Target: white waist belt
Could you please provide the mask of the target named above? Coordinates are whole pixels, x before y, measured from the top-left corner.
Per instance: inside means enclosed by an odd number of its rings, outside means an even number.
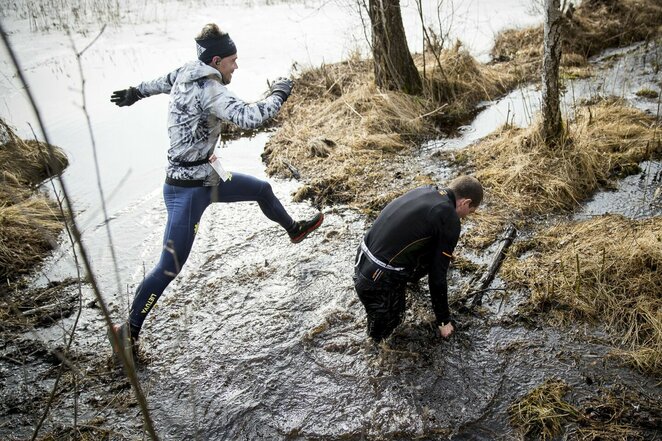
[[[406,268],[400,267],[394,267],[383,262],[376,258],[370,251],[363,240],[361,243],[361,249],[364,254],[374,263],[384,269],[392,271],[402,271]]]

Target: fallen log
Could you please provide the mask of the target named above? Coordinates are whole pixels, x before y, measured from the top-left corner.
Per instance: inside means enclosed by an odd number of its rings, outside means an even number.
[[[514,225],[510,224],[506,229],[500,239],[500,243],[493,259],[483,276],[478,280],[476,289],[472,290],[475,294],[471,303],[471,308],[482,304],[482,299],[489,286],[492,282],[502,263],[506,253],[507,248],[511,245],[517,235],[517,231]]]

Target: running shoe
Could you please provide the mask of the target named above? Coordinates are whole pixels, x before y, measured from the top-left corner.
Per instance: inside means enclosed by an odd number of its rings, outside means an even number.
[[[322,224],[324,217],[323,213],[320,212],[310,220],[306,221],[297,221],[294,229],[290,232],[288,232],[290,239],[292,243],[299,243]]]

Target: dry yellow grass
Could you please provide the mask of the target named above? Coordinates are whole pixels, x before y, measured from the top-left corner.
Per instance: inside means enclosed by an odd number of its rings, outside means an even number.
[[[460,45],[439,54],[443,69],[437,67],[435,58],[428,54],[426,58],[426,93],[422,97],[393,92],[383,92],[375,88],[371,62],[354,57],[348,61],[305,71],[297,81],[295,92],[288,101],[281,114],[282,126],[266,145],[264,157],[269,175],[291,177],[290,165],[299,170],[306,183],[296,195],[296,199],[311,199],[317,204],[346,203],[370,211],[381,208],[386,202],[384,195],[396,196],[413,187],[430,182],[411,161],[411,150],[427,137],[439,135],[441,126],[452,126],[471,115],[479,101],[493,98],[507,89],[512,83],[512,79],[476,62]],[[422,74],[423,56],[417,56],[416,61]]]
[[[58,148],[49,149],[47,145],[33,140],[23,140],[16,136],[11,128],[0,118],[0,166],[1,178],[4,183],[33,187],[52,176],[60,174],[68,166],[68,161],[63,151]]]
[[[443,103],[443,113],[438,116],[439,120],[444,127],[452,127],[466,120],[467,116],[472,116],[476,105],[479,101],[492,100],[510,90],[523,79],[511,73],[507,73],[490,65],[480,64],[458,41],[451,49],[441,51],[436,57],[433,53],[416,54],[414,59],[423,78],[426,89],[426,96],[434,103]]]
[[[571,388],[563,381],[550,379],[529,392],[510,406],[508,411],[511,424],[519,431],[522,436],[545,440],[550,439],[561,433],[566,423],[578,419],[579,411],[573,406],[562,400]]]
[[[570,391],[569,385],[559,379],[548,379],[509,406],[508,412],[511,425],[517,429],[523,439],[553,439],[565,432],[563,439],[569,439],[587,441],[612,441],[649,439],[662,422],[659,410],[659,402],[621,384],[599,390],[598,395],[589,397],[579,406],[575,406],[564,399]]]
[[[556,324],[566,324],[581,321],[602,325],[611,333],[618,348],[614,353],[645,373],[662,376],[662,218],[657,217],[641,220],[632,220],[616,215],[607,215],[592,220],[559,225],[537,233],[533,238],[516,246],[513,253],[503,264],[502,275],[513,286],[525,287],[531,291],[529,303],[524,309],[525,313],[538,315]],[[514,255],[528,251],[526,259],[519,259]]]
[[[475,171],[475,175],[487,189],[488,205],[478,219],[480,228],[471,231],[467,238],[471,246],[482,246],[502,230],[507,222],[515,222],[519,227],[533,216],[572,211],[584,200],[602,186],[609,186],[613,178],[622,176],[638,171],[638,163],[648,159],[662,157],[662,133],[656,125],[655,118],[641,111],[627,106],[619,100],[605,100],[579,108],[574,121],[567,124],[563,144],[553,149],[547,148],[539,134],[539,123],[534,124],[526,129],[505,126],[479,143],[469,147],[454,157]]]
[[[30,195],[29,197],[11,205],[0,206],[0,275],[4,278],[12,278],[24,272],[43,259],[44,252],[55,247],[57,237],[63,226],[62,219],[55,203],[40,195]]]
[[[612,216],[588,222],[560,226],[534,235],[532,239],[514,247],[521,255],[526,251],[533,253],[525,260],[510,258],[504,264],[502,275],[512,284],[528,288],[532,293],[528,313],[540,314],[548,319],[565,322],[580,320],[604,324],[614,335],[620,349],[614,352],[645,373],[662,374],[662,225],[661,219],[634,221]],[[475,218],[477,226],[468,232],[464,244],[480,247],[490,243],[509,220],[524,225],[540,215],[570,212],[600,187],[609,185],[613,178],[634,172],[642,160],[662,157],[662,140],[654,118],[619,101],[605,100],[580,108],[576,120],[567,125],[564,142],[554,148],[545,147],[535,125],[526,129],[504,127],[484,141],[465,150],[463,161],[470,165],[486,188],[491,205]]]
[[[519,214],[524,215],[544,214],[576,208],[580,202],[613,177],[637,170],[637,165],[642,161],[662,155],[662,132],[655,127],[655,118],[641,111],[627,106],[620,101],[606,100],[580,108],[576,119],[568,125],[564,144],[555,148],[547,148],[538,133],[539,125],[535,124],[525,129],[506,126],[482,142],[469,148],[467,154],[477,171],[476,175],[490,190],[491,196]]]
[[[52,249],[56,244],[56,238],[63,226],[62,218],[55,203],[36,190],[37,185],[49,177],[61,173],[67,164],[67,158],[61,150],[54,147],[52,158],[46,145],[35,141],[25,141],[17,137],[9,126],[0,119],[0,180],[2,184],[0,191],[0,277],[12,279],[28,270],[42,259],[45,251]]]

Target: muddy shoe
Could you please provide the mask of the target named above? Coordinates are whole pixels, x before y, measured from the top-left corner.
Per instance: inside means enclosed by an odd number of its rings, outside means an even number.
[[[120,357],[120,351],[123,352],[128,362],[130,368],[135,368],[135,354],[137,353],[138,349],[137,341],[132,338],[128,323],[124,323],[120,325],[116,324],[112,326],[112,330],[116,333],[120,342],[120,347],[115,346],[113,337],[112,336],[112,331],[108,330],[108,337],[115,356]]]
[[[314,217],[310,220],[306,221],[297,221],[294,229],[290,232],[288,232],[292,243],[298,243],[307,237],[307,236],[321,225],[324,219],[324,215],[320,212]]]

